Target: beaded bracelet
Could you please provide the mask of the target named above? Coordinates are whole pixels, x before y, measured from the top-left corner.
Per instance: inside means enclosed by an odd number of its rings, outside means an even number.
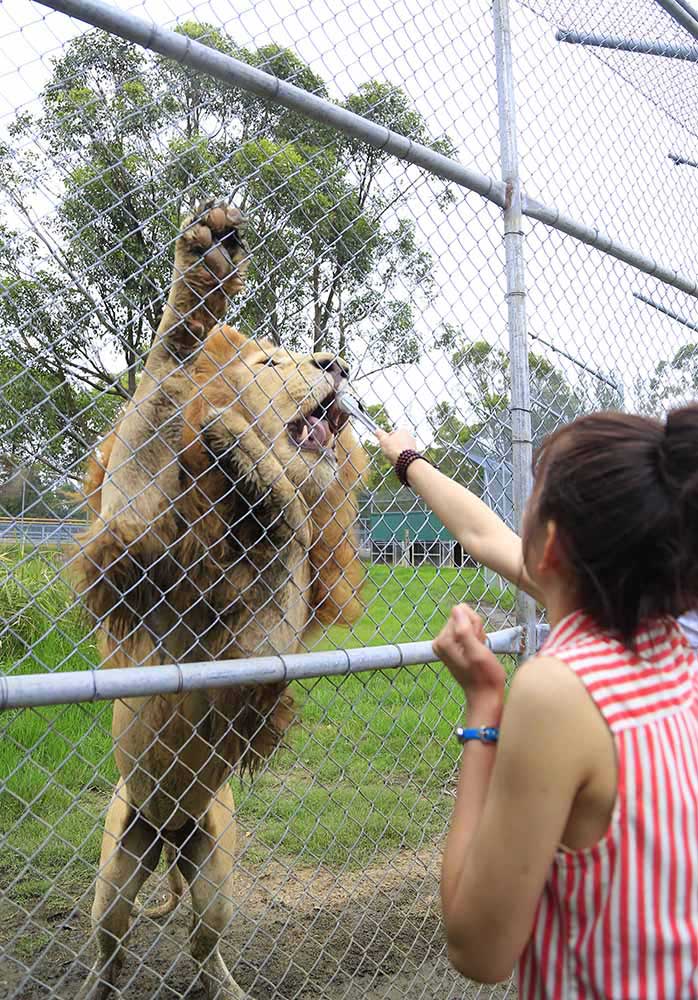
[[[424,455],[412,449],[406,449],[401,452],[395,464],[395,472],[398,479],[403,486],[408,487],[407,472],[408,467],[417,459],[421,459],[428,462]]]

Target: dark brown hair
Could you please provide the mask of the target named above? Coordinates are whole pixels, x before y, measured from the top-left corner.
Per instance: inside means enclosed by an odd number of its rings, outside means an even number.
[[[666,616],[677,616],[698,605],[698,403],[670,412],[665,424],[655,419],[608,411],[581,417],[548,437],[537,453],[533,464],[536,483],[526,535],[532,523],[556,522],[565,555],[576,578],[580,606],[603,628],[617,635],[624,643],[631,644],[640,622]]]

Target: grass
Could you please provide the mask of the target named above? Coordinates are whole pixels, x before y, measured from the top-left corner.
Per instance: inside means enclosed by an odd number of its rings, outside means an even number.
[[[338,865],[359,866],[376,854],[403,846],[414,848],[440,834],[453,801],[448,793],[457,753],[451,733],[462,712],[462,701],[445,670],[435,667],[413,667],[341,678],[325,678],[293,684],[299,719],[287,742],[252,783],[233,783],[247,859],[255,864],[271,852],[310,864],[319,860]],[[97,864],[103,815],[117,773],[111,756],[110,704],[96,704],[8,712],[0,718],[0,835],[5,840],[0,862],[0,884],[12,882],[15,899],[30,894],[47,882],[88,884]],[[26,553],[5,550],[0,556],[1,673],[84,669],[97,664],[97,653],[68,585],[60,578],[61,556],[55,551],[39,549]],[[480,571],[370,565],[364,595],[368,611],[351,633],[334,627],[313,648],[366,645],[425,639],[439,630],[453,603],[463,600],[513,606],[510,592],[489,591]]]
[[[432,566],[419,567],[379,565],[369,566],[367,579],[363,591],[366,613],[349,634],[346,629],[331,629],[328,638],[330,643],[341,646],[375,645],[398,641],[403,642],[423,640],[436,634],[446,619],[454,603],[466,602],[476,606],[481,602],[508,610],[514,606],[514,599],[509,589],[488,588],[483,571],[472,569],[437,568]]]

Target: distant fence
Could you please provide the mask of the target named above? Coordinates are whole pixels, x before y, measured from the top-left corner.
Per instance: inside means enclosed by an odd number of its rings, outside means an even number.
[[[78,533],[85,529],[86,525],[84,521],[70,519],[66,520],[7,518],[0,518],[0,543],[22,543],[60,545],[71,542]]]

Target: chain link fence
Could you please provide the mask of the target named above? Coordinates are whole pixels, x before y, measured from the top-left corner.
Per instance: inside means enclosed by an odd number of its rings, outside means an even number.
[[[505,581],[477,565],[411,492],[401,489],[369,432],[347,421],[336,399],[348,385],[379,425],[411,425],[430,459],[517,527],[534,445],[565,420],[602,407],[657,413],[695,394],[698,377],[694,265],[698,148],[693,97],[698,43],[662,2],[484,2],[257,3],[249,5],[150,0],[113,12],[97,1],[18,2],[0,7],[4,63],[0,131],[0,473],[0,997],[150,997],[411,998],[515,997],[515,986],[466,983],[448,967],[440,924],[437,872],[455,789],[461,700],[428,643],[457,601],[473,604],[510,667],[538,635],[536,611]]]

